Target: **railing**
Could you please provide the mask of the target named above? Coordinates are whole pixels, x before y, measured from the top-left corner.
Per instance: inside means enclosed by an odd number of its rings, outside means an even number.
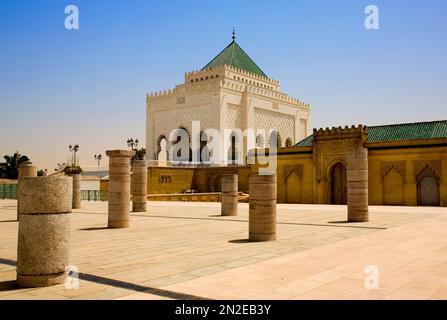
[[[103,190],[81,190],[81,200],[88,201],[107,201],[107,191]]]
[[[215,193],[188,193],[166,194],[149,194],[147,198],[149,202],[150,201],[173,201],[196,202],[221,202],[221,195],[220,191]]]
[[[223,167],[240,167],[245,165],[241,163],[237,163],[237,161],[232,161],[216,163],[208,164],[202,162],[174,161],[151,160],[147,160],[147,165],[150,167],[163,167],[186,168],[200,168]]]
[[[0,184],[0,199],[17,199],[17,184]]]

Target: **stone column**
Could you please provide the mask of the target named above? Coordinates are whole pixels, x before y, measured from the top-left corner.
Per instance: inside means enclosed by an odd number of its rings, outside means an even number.
[[[19,191],[21,202],[21,207],[18,236],[17,267],[17,284],[22,287],[35,287],[48,286],[63,283],[67,275],[66,268],[69,262],[70,215],[72,208],[72,178],[63,176],[55,177],[24,177]]]
[[[69,174],[70,178],[71,176],[73,180],[73,191],[72,208],[75,209],[80,209],[81,207],[81,174]]]
[[[367,148],[364,148],[362,141],[358,141],[354,146],[354,147],[347,152],[347,191],[348,213],[348,222],[369,222],[368,205],[368,152]]]
[[[134,160],[132,164],[131,189],[132,187],[132,212],[146,212],[147,202],[147,164],[146,160]]]
[[[108,228],[125,228],[129,227],[130,195],[130,159],[135,153],[135,151],[125,150],[109,150],[105,153],[110,157],[109,164],[109,173],[108,196]]]
[[[226,174],[222,176],[221,184],[222,183],[221,189],[222,191],[221,198],[221,216],[233,216],[237,215],[238,207],[238,174]]]
[[[249,241],[267,241],[276,240],[276,212],[277,190],[277,180],[276,173],[269,175],[261,175],[257,172],[251,172],[249,175]]]
[[[20,212],[20,207],[21,203],[20,194],[19,190],[21,186],[21,182],[23,177],[36,177],[37,175],[37,167],[33,166],[31,162],[26,162],[19,165],[18,171],[17,200],[17,221],[19,220]]]

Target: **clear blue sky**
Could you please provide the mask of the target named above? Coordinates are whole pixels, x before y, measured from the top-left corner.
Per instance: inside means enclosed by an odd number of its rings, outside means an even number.
[[[268,1],[204,1],[82,0],[57,1],[0,0],[0,155],[13,153],[17,149],[26,154],[40,167],[52,171],[57,162],[66,161],[68,143],[80,143],[81,163],[94,165],[93,155],[109,148],[123,148],[128,137],[145,138],[145,93],[171,88],[182,82],[184,72],[201,68],[230,42],[232,26],[236,27],[238,43],[270,77],[279,80],[284,92],[312,104],[312,127],[365,123],[369,125],[443,119],[447,119],[447,20],[447,0],[400,0]],[[370,3],[380,8],[380,31],[367,31],[364,27],[364,9]],[[68,32],[64,27],[65,5],[76,4],[80,11],[80,30]]]

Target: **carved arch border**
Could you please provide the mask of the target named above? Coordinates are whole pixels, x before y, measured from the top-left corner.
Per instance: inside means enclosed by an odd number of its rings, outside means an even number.
[[[427,168],[431,169],[435,174],[439,182],[442,176],[442,164],[441,160],[415,160],[413,164],[413,175],[414,181],[417,181],[420,174]]]
[[[404,184],[406,181],[406,162],[404,161],[388,161],[386,162],[381,162],[380,165],[380,178],[382,183],[383,183],[386,176],[394,169],[398,174],[402,176]]]
[[[284,176],[284,182],[287,183],[287,181],[291,174],[295,172],[300,180],[302,181],[303,177],[303,165],[299,164],[301,165],[288,165],[284,166],[283,172]]]
[[[302,202],[303,184],[303,167],[302,163],[297,165],[288,165],[284,166],[283,170],[283,174],[284,180],[283,178],[285,190],[285,197],[284,201],[287,202],[289,189],[287,184],[288,180],[293,173],[296,173],[298,177],[298,181],[300,186],[300,190],[299,188],[301,202]]]

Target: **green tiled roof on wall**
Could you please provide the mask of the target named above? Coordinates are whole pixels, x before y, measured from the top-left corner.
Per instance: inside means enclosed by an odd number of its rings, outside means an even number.
[[[258,75],[264,77],[268,78],[267,76],[256,64],[244,51],[236,42],[234,39],[228,46],[211,61],[206,65],[203,69],[225,65],[229,65]]]
[[[394,124],[389,125],[375,126],[368,127],[368,142],[386,142],[412,140],[441,138],[447,138],[447,120],[440,120],[440,121]],[[312,135],[299,142],[296,146],[312,146],[313,137]]]

